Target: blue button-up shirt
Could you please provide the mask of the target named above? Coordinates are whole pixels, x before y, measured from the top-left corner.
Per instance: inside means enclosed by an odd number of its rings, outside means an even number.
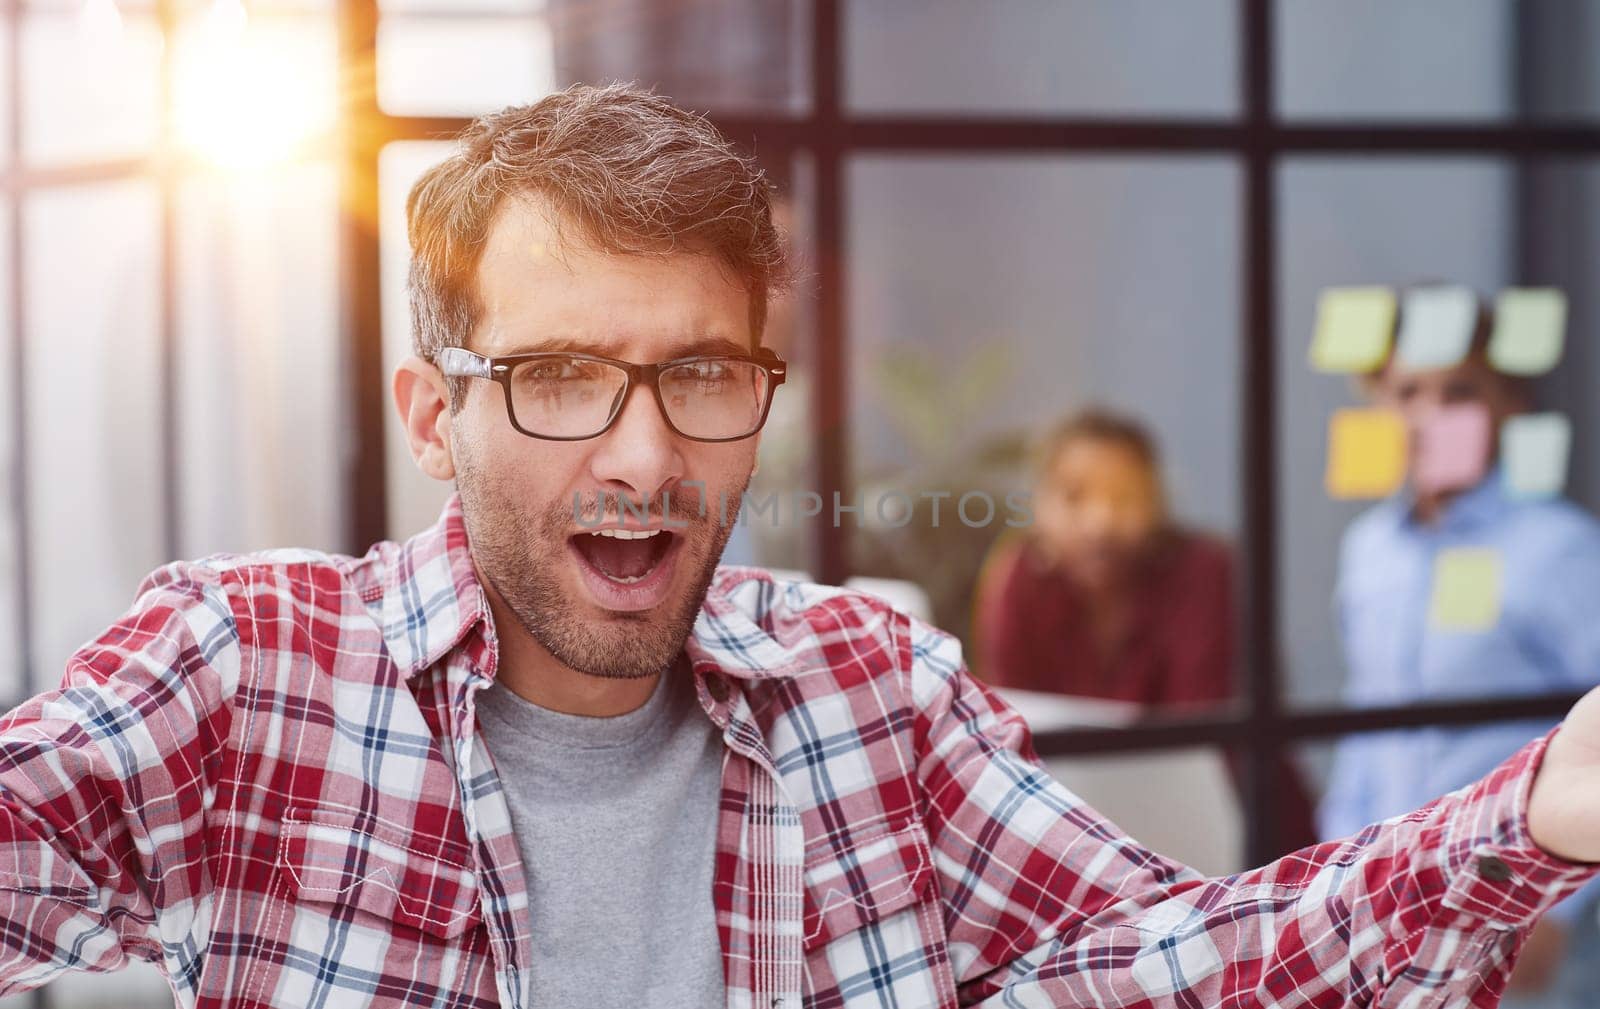
[[[1336,602],[1348,666],[1346,701],[1361,706],[1572,691],[1600,683],[1600,521],[1565,500],[1526,501],[1506,496],[1497,472],[1450,504],[1432,526],[1415,521],[1409,499],[1393,498],[1364,513],[1347,531],[1342,546]],[[1548,719],[1462,727],[1428,728],[1355,736],[1340,743],[1319,819],[1324,838],[1346,837],[1369,823],[1396,816],[1473,781],[1557,722]],[[1447,630],[1429,625],[1436,557],[1443,551],[1463,547],[1492,549],[1500,556],[1500,617],[1485,630]],[[1574,914],[1575,900],[1557,911]]]

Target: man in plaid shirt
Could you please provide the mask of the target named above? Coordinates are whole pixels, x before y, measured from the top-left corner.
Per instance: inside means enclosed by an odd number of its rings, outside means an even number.
[[[1478,783],[1407,816],[1228,879],[1208,880],[1141,847],[1040,771],[1022,721],[966,673],[954,640],[865,596],[715,565],[728,532],[719,505],[743,493],[782,362],[759,347],[768,293],[785,275],[765,181],[704,122],[636,89],[578,87],[480,120],[410,194],[416,353],[395,374],[394,395],[418,466],[458,488],[437,525],[404,544],[378,543],[361,559],[290,550],[172,564],[148,577],[128,614],[70,658],[59,688],[28,701],[0,723],[0,991],[32,988],[68,969],[114,971],[136,956],[161,965],[179,1005],[256,1007],[797,1006],[1493,1006],[1528,927],[1600,862],[1600,698]]]

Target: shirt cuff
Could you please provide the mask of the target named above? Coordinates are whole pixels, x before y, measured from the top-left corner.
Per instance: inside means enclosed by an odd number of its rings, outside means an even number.
[[[1543,851],[1533,840],[1527,828],[1527,812],[1533,783],[1550,741],[1557,729],[1528,745],[1466,791],[1466,798],[1446,827],[1445,865],[1452,881],[1442,901],[1446,907],[1481,919],[1492,928],[1508,930],[1525,928],[1600,872],[1600,864],[1573,863]]]

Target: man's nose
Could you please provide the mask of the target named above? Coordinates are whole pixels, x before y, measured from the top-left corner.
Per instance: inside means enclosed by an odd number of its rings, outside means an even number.
[[[625,493],[635,500],[651,501],[685,477],[683,439],[671,429],[661,411],[653,390],[643,384],[635,384],[630,390],[614,425],[600,437],[591,462],[591,474],[603,490]]]
[[[1402,414],[1408,428],[1413,435],[1424,428],[1445,405],[1442,399],[1436,396],[1423,395],[1415,398],[1405,404]]]
[[[1098,500],[1089,500],[1084,503],[1079,514],[1080,527],[1085,534],[1096,537],[1105,535],[1115,523],[1116,509],[1109,502]]]

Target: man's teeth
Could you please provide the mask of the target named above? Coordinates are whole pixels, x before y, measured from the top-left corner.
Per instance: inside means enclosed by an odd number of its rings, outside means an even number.
[[[613,528],[593,530],[589,534],[627,540],[642,539],[653,537],[661,533],[661,529],[641,530],[632,530]]]

